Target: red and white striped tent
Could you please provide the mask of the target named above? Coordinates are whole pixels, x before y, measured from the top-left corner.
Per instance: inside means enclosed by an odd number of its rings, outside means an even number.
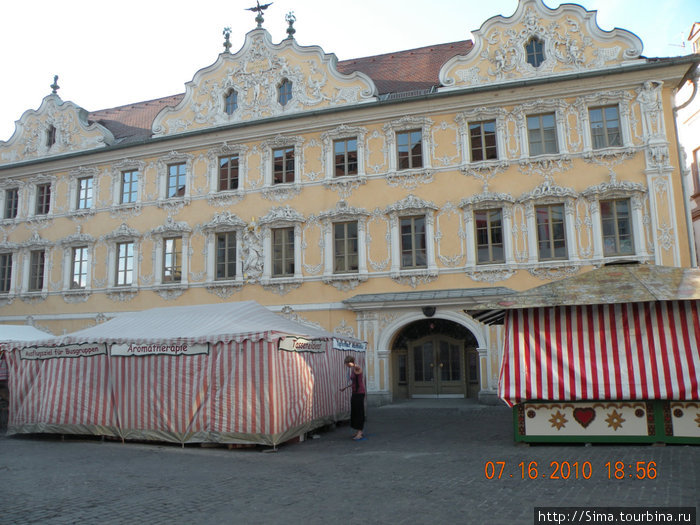
[[[366,345],[360,341],[323,331],[282,317],[255,302],[161,308],[120,315],[105,323],[65,336],[16,345],[7,353],[10,391],[8,434],[34,433],[97,434],[125,439],[170,441],[180,443],[203,442],[260,444],[276,445],[328,423],[347,418],[349,411],[349,395],[339,389],[347,384],[347,368],[342,363],[348,352],[363,364]]]
[[[0,325],[0,381],[6,381],[8,378],[8,371],[5,359],[5,354],[8,348],[16,344],[28,341],[45,338],[51,335],[31,326],[25,325]]]
[[[643,265],[606,267],[517,294],[499,305],[505,309],[505,341],[499,381],[499,396],[510,406],[526,401],[659,400],[698,401],[700,397],[700,270]]]

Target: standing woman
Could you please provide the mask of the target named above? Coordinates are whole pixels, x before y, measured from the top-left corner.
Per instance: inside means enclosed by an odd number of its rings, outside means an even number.
[[[364,438],[363,431],[365,417],[364,410],[365,396],[366,392],[364,378],[362,368],[355,364],[355,358],[352,356],[347,356],[344,361],[345,365],[351,369],[350,376],[350,384],[341,390],[345,390],[349,387],[352,387],[351,406],[351,416],[350,420],[351,426],[356,432],[353,437],[353,440],[360,440]]]

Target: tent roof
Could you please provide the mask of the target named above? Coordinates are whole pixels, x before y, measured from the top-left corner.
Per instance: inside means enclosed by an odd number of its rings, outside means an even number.
[[[518,293],[494,303],[484,302],[470,308],[469,313],[478,318],[488,311],[525,308],[645,302],[700,299],[700,268],[680,268],[643,264],[607,266]]]
[[[38,344],[57,345],[75,343],[120,343],[163,344],[176,341],[198,343],[266,338],[275,339],[286,336],[295,336],[313,339],[326,339],[335,338],[349,340],[354,339],[332,333],[279,316],[255,301],[157,308],[141,311],[122,314],[104,323],[59,337],[32,341],[34,345]]]
[[[12,341],[30,341],[38,339],[44,339],[52,335],[28,325],[6,325],[2,324],[0,327],[0,343]]]

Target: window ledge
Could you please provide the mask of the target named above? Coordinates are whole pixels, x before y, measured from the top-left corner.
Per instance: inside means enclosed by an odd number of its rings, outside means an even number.
[[[48,290],[43,290],[41,291],[26,291],[21,293],[20,297],[23,302],[32,303],[44,301],[48,296]]]
[[[66,303],[75,303],[86,302],[91,294],[91,290],[87,289],[68,289],[63,291],[63,298]]]
[[[303,281],[302,277],[271,277],[260,282],[266,291],[270,291],[279,295],[284,295],[295,289],[300,287]]]
[[[339,274],[327,275],[322,278],[322,281],[326,284],[332,285],[337,289],[341,291],[348,291],[356,288],[361,283],[367,281],[368,277],[367,273],[348,273],[346,274]]]
[[[220,281],[211,281],[206,283],[205,287],[208,292],[214,294],[223,299],[230,297],[234,293],[241,290],[244,283],[244,281],[238,280],[222,280]]]
[[[138,288],[130,286],[125,286],[123,287],[112,287],[107,290],[106,294],[109,299],[114,301],[125,302],[132,300],[138,293]]]
[[[511,265],[503,263],[496,264],[486,264],[478,265],[477,267],[466,270],[466,274],[473,280],[477,282],[485,282],[492,283],[509,279],[511,277],[515,274],[515,270]]]
[[[437,279],[438,275],[438,271],[436,269],[428,268],[422,268],[420,269],[403,269],[397,272],[392,272],[391,277],[395,282],[415,288],[419,285],[423,284],[427,284]]]

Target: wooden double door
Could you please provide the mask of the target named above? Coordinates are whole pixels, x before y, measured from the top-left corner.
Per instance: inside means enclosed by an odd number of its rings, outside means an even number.
[[[411,342],[408,349],[408,389],[411,397],[475,397],[478,393],[478,354],[475,349],[465,349],[463,341],[437,334],[428,336]]]

